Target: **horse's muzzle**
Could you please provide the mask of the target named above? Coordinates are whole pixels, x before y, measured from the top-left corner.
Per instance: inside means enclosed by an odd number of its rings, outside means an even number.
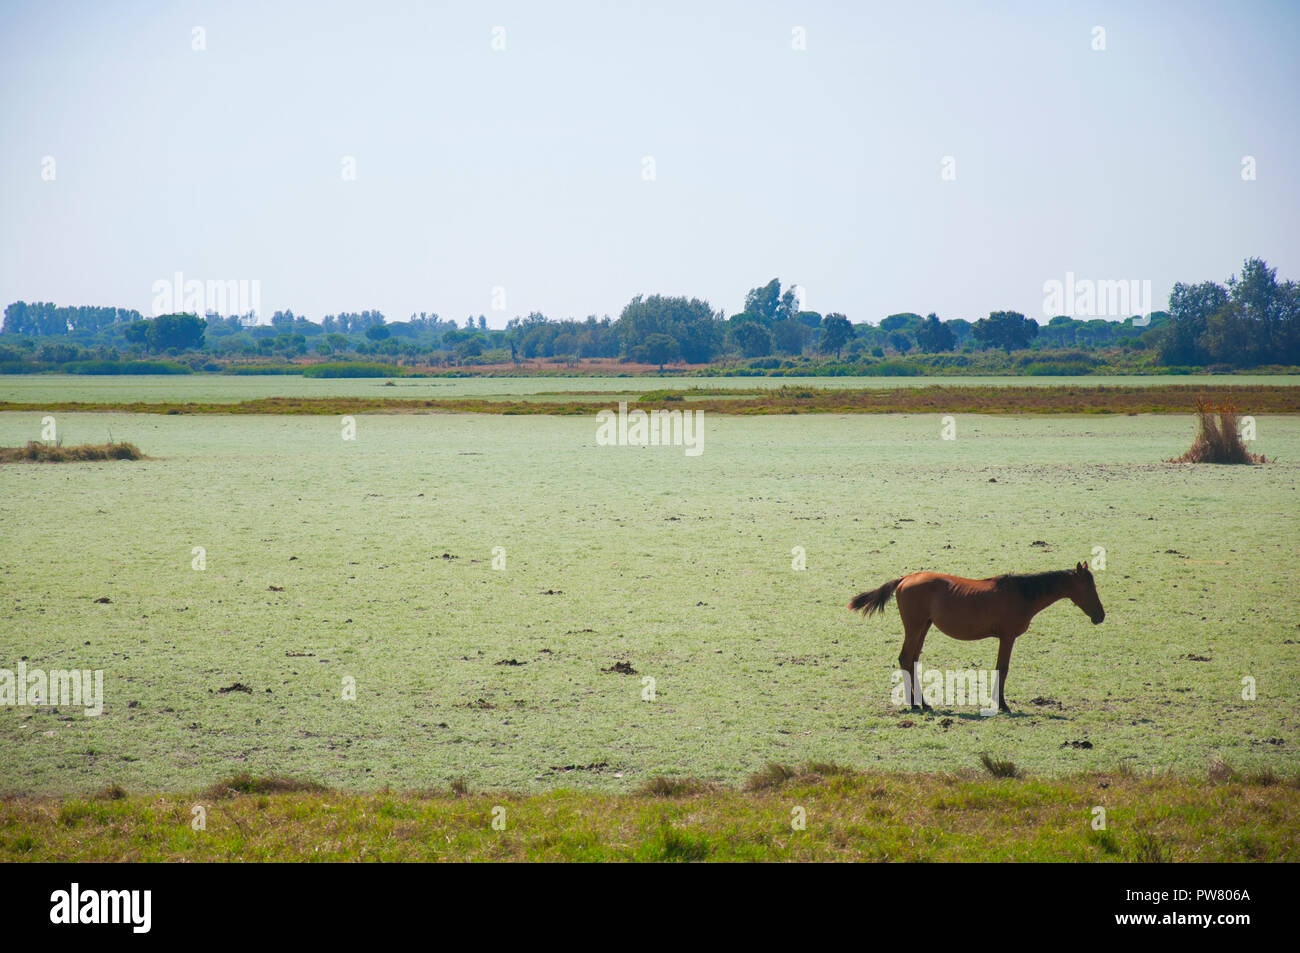
[[[1104,621],[1105,615],[1104,611],[1091,618],[1092,623],[1095,625],[1101,624]]]

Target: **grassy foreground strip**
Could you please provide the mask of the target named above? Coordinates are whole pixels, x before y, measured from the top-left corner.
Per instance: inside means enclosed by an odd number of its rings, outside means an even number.
[[[708,861],[1300,861],[1300,783],[1267,775],[1202,779],[1095,773],[1055,779],[954,775],[859,773],[832,765],[812,765],[796,770],[772,764],[739,790],[688,780],[655,779],[633,795],[612,795],[567,791],[537,794],[441,792],[345,794],[290,780],[237,777],[197,795],[131,796],[113,788],[90,800],[9,798],[0,802],[0,861]],[[1105,830],[1093,829],[1097,808],[1105,808]],[[193,829],[200,816],[206,829]]]
[[[816,413],[979,413],[983,414],[1194,413],[1199,398],[1220,405],[1230,402],[1241,414],[1300,413],[1300,387],[1269,385],[1228,386],[1163,385],[1146,387],[960,387],[935,386],[891,389],[834,390],[811,387],[783,387],[756,396],[695,398],[688,390],[676,395],[661,390],[628,405],[642,409],[695,409],[717,414],[746,415]],[[367,397],[274,397],[232,403],[66,402],[46,403],[0,402],[0,412],[120,412],[174,415],[207,414],[334,415],[366,413],[425,413],[448,412],[520,415],[589,415],[612,404],[608,396],[574,393],[554,393],[535,400],[515,401],[474,398],[418,399]]]

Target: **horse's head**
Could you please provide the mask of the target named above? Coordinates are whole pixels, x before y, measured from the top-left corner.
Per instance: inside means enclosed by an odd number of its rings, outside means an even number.
[[[1094,625],[1099,624],[1104,620],[1105,612],[1098,595],[1093,577],[1087,565],[1080,561],[1072,572],[1068,594],[1072,602],[1088,615]]]

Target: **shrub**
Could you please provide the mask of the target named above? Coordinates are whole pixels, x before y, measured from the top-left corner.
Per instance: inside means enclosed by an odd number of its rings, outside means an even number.
[[[1028,376],[1082,376],[1092,373],[1093,367],[1089,364],[1082,362],[1063,362],[1059,363],[1038,361],[1023,365],[1023,373]]]
[[[306,367],[301,371],[305,378],[350,378],[397,377],[402,375],[396,366],[387,364],[360,362],[338,362],[312,365]]]
[[[650,390],[643,393],[637,398],[637,402],[657,403],[682,401],[684,398],[680,391],[661,389],[659,390]]]
[[[296,375],[304,373],[304,368],[300,366],[291,364],[245,364],[229,366],[226,370],[227,374],[237,376],[272,375]]]
[[[169,375],[194,373],[191,368],[181,363],[170,361],[128,361],[92,360],[67,364],[60,369],[67,373],[85,375]]]
[[[70,447],[54,446],[31,441],[23,448],[0,448],[0,463],[31,462],[69,462],[103,460],[134,460],[147,459],[137,446],[130,443],[108,443],[101,445],[82,445]]]
[[[1018,366],[1026,367],[1032,364],[1082,365],[1094,367],[1102,363],[1099,359],[1084,351],[1075,349],[1071,350],[1033,352],[1021,355],[1015,362]]]
[[[894,361],[882,361],[864,366],[855,371],[863,376],[920,376],[924,374],[924,369],[915,363],[902,361]]]
[[[986,752],[980,755],[980,762],[992,776],[1002,778],[1016,778],[1021,775],[1021,771],[1011,760],[995,759]]]
[[[1249,452],[1243,445],[1238,428],[1238,419],[1235,409],[1229,400],[1218,407],[1218,423],[1214,420],[1215,408],[1213,403],[1207,400],[1197,399],[1198,433],[1191,448],[1181,456],[1170,461],[1180,463],[1251,464],[1266,462],[1264,456]]]

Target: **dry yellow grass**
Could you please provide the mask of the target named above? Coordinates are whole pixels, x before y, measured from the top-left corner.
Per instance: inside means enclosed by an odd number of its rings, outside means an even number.
[[[1225,399],[1217,406],[1218,422],[1215,421],[1216,406],[1211,400],[1197,399],[1198,432],[1192,447],[1182,455],[1169,462],[1186,463],[1240,464],[1259,464],[1267,462],[1263,455],[1250,453],[1245,447],[1240,436],[1238,413],[1230,400]]]
[[[46,462],[53,463],[106,460],[138,460],[147,458],[133,443],[116,443],[110,442],[100,445],[87,444],[67,447],[30,441],[23,447],[10,447],[0,448],[0,463]]]

